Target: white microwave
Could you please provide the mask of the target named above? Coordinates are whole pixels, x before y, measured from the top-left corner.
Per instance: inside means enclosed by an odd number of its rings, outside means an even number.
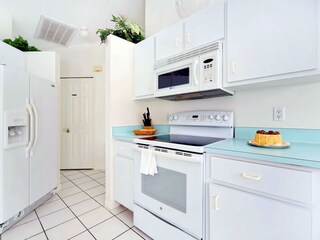
[[[158,68],[156,63],[155,76],[155,97],[162,98],[169,100],[177,100],[196,99],[221,96],[232,95],[232,92],[222,88],[222,54],[220,48],[198,55],[194,53],[185,54],[168,60]],[[191,57],[187,57],[191,55]]]

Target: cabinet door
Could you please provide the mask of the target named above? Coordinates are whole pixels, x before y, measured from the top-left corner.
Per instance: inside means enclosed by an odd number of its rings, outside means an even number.
[[[126,207],[132,211],[133,211],[133,159],[131,159],[123,157],[116,155],[114,161],[114,197],[117,202]]]
[[[305,71],[315,69],[317,65],[317,0],[258,0],[254,1],[248,0],[229,0],[227,6],[227,41],[228,81],[231,82],[265,77],[283,74]]]
[[[182,52],[184,47],[183,36],[183,24],[184,23],[180,22],[167,28],[160,32],[156,35],[156,61],[167,58],[173,56]]]
[[[225,3],[220,3],[213,6],[211,6],[191,16],[185,20],[185,31],[186,51],[218,40],[224,38],[224,17]]]
[[[153,96],[154,88],[154,51],[154,37],[150,37],[139,43],[135,47],[134,75],[135,93],[135,98],[144,98]]]
[[[278,239],[303,240],[311,240],[311,213],[306,209],[267,198],[247,193],[213,184],[210,184],[209,191],[209,208],[210,218],[209,222],[210,240],[228,240],[232,239],[251,240],[273,240]]]

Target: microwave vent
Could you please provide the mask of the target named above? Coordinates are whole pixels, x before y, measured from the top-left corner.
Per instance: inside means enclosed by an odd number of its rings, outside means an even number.
[[[183,54],[169,58],[157,61],[156,63],[155,61],[154,69],[158,69],[158,68],[166,66],[170,64],[174,63],[187,59],[207,53],[211,51],[218,50],[220,50],[222,47],[222,43],[220,42],[215,42],[215,43],[204,46],[203,47],[192,50],[189,51]]]
[[[201,99],[212,98],[228,96],[232,96],[234,93],[231,91],[221,88],[217,89],[216,89],[204,91],[194,92],[181,94],[158,97],[158,98],[166,100],[174,101],[193,100]]]

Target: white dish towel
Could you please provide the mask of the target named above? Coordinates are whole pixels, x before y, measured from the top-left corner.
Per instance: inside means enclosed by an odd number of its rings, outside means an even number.
[[[151,175],[153,176],[158,173],[156,161],[154,153],[154,151],[149,149],[141,149],[141,155],[140,168],[140,172],[143,174],[147,175]]]

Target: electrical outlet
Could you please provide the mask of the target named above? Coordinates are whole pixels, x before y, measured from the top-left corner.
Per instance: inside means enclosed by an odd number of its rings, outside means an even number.
[[[285,121],[285,107],[274,107],[273,110],[273,120],[276,121]]]

